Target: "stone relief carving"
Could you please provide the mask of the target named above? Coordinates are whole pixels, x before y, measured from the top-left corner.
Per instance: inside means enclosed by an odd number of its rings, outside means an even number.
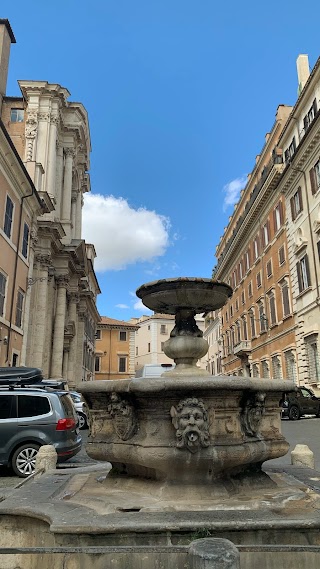
[[[33,157],[33,153],[34,141],[36,137],[37,133],[37,112],[29,112],[28,115],[25,126],[26,149],[26,161],[32,161]]]
[[[51,255],[49,254],[37,254],[36,257],[36,261],[43,267],[47,267],[51,266]]]
[[[126,399],[121,397],[116,393],[112,393],[110,397],[110,403],[107,408],[108,412],[114,420],[113,426],[116,433],[120,439],[124,441],[130,439],[134,435],[136,431],[138,426],[134,408]]]
[[[57,276],[56,274],[55,280],[58,286],[65,287],[67,286],[70,280],[70,279],[69,275],[65,274],[58,274]]]
[[[258,434],[261,423],[262,417],[265,411],[265,402],[266,394],[261,392],[247,395],[243,403],[242,410],[240,417],[241,425],[244,433],[249,436],[255,436]]]
[[[71,156],[73,159],[75,156],[75,150],[72,148],[67,147],[65,148],[64,149],[65,155],[67,156]]]
[[[41,121],[47,121],[45,122],[49,121],[50,117],[50,113],[48,112],[39,112],[38,115],[38,120]]]
[[[170,413],[173,425],[176,430],[177,448],[185,448],[194,453],[202,447],[205,448],[209,446],[209,431],[208,412],[202,400],[195,398],[187,398],[180,401],[176,407],[172,406]]]

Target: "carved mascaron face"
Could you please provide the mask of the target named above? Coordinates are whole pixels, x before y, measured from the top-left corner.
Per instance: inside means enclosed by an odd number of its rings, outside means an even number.
[[[176,407],[172,407],[170,412],[173,424],[176,429],[177,447],[180,448],[186,448],[192,452],[196,452],[201,447],[207,447],[209,444],[208,415],[206,410],[202,401],[195,398],[188,398],[180,402]]]

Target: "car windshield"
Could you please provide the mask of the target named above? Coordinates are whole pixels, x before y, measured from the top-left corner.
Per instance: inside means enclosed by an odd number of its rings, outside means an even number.
[[[73,401],[77,402],[81,402],[81,395],[77,393],[71,392],[70,391],[71,398],[72,396]]]
[[[67,393],[60,396],[61,403],[65,411],[66,417],[69,418],[74,418],[74,408],[71,400],[68,393],[67,395]]]

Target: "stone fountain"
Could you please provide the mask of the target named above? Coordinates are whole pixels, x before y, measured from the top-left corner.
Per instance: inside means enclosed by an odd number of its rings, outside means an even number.
[[[197,367],[197,360],[207,353],[208,345],[195,323],[195,315],[219,309],[233,293],[228,285],[208,279],[178,278],[155,281],[139,287],[137,294],[144,304],[153,311],[175,315],[175,326],[163,350],[176,362],[175,369],[165,373],[159,378],[133,378],[129,380],[96,381],[85,384],[80,389],[89,407],[90,431],[86,451],[98,463],[89,467],[51,471],[21,488],[0,503],[1,541],[14,534],[17,545],[44,544],[59,547],[81,547],[87,556],[78,556],[70,568],[100,568],[112,565],[116,569],[191,568],[185,547],[196,538],[209,536],[229,539],[239,547],[255,548],[255,554],[245,553],[246,569],[280,567],[264,548],[268,544],[301,544],[301,555],[307,555],[305,547],[319,544],[320,511],[320,474],[313,471],[303,472],[284,468],[262,469],[263,462],[285,455],[289,446],[281,433],[281,401],[283,392],[295,389],[293,382],[243,377],[213,376]],[[85,547],[106,547],[102,564]],[[281,568],[292,567],[292,557],[287,553],[281,560]],[[298,566],[311,568],[319,567],[318,561],[309,555],[307,564]],[[52,561],[57,569],[69,567],[55,557]],[[27,569],[43,566],[23,565]]]
[[[288,445],[281,434],[279,404],[283,391],[288,387],[283,381],[257,380],[241,377],[213,377],[206,371],[197,367],[197,361],[208,351],[208,345],[195,321],[195,315],[222,308],[233,290],[226,284],[209,279],[189,278],[177,278],[151,282],[140,287],[136,294],[148,308],[156,312],[175,315],[175,326],[163,348],[166,355],[175,361],[176,367],[159,378],[146,378],[117,381],[100,381],[84,385],[81,389],[90,409],[91,435],[87,447],[88,454],[96,460],[109,460],[118,473],[126,476],[130,487],[146,479],[153,488],[152,495],[161,497],[161,509],[165,498],[175,502],[179,495],[186,496],[182,485],[187,484],[193,497],[223,495],[234,492],[239,484],[261,482],[261,477],[267,479],[261,472],[261,464],[266,460],[287,454]],[[157,481],[155,485],[150,484],[150,480]]]

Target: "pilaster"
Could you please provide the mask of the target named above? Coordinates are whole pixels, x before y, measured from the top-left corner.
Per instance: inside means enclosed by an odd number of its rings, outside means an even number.
[[[62,378],[63,349],[64,347],[64,332],[66,317],[66,293],[69,280],[69,276],[65,274],[61,274],[56,277],[57,288],[56,307],[56,311],[54,323],[53,342],[52,354],[51,373],[51,378]]]

